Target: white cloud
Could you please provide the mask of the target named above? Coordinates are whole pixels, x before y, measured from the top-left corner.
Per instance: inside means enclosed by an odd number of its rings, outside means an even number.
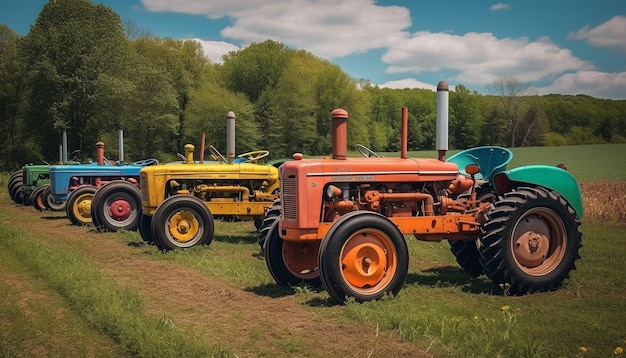
[[[232,51],[236,51],[239,50],[239,47],[233,44],[221,41],[211,41],[203,40],[198,38],[188,39],[201,43],[203,49],[204,55],[208,58],[214,63],[223,63],[222,56],[227,54]]]
[[[418,74],[428,72],[453,72],[457,74],[451,80],[468,85],[483,85],[501,77],[514,76],[525,83],[554,77],[559,74],[570,71],[594,69],[593,65],[577,58],[568,50],[554,45],[545,38],[532,42],[525,38],[510,38],[498,39],[490,33],[468,33],[462,36],[442,33],[418,32],[403,42],[395,42],[381,59],[389,65],[387,73],[411,73]]]
[[[534,90],[540,95],[555,93],[576,95],[579,94],[586,94],[597,98],[618,99],[622,99],[626,98],[626,72],[616,73],[610,73],[595,71],[581,71],[574,73],[564,74],[555,80],[550,86],[544,87],[535,87]]]
[[[220,33],[225,42],[196,39],[202,43],[205,53],[213,62],[220,63],[224,54],[244,47],[251,43],[272,39],[288,46],[307,50],[317,56],[330,59],[343,57],[376,49],[386,51],[381,59],[387,74],[406,74],[406,79],[384,83],[381,87],[398,88],[422,88],[435,89],[433,85],[418,81],[419,75],[429,75],[473,87],[481,87],[499,78],[513,76],[526,83],[555,81],[553,85],[536,89],[545,93],[584,93],[605,98],[625,98],[626,94],[622,84],[626,82],[623,74],[598,72],[593,63],[575,56],[571,50],[558,46],[546,37],[533,40],[524,37],[512,38],[498,38],[491,33],[468,32],[464,34],[423,31],[411,34],[407,31],[411,26],[411,15],[405,6],[381,6],[375,0],[140,0],[148,11],[185,13],[205,16],[211,19],[227,18],[231,20],[230,25],[222,29]],[[594,28],[588,26],[570,34],[571,39],[586,40],[591,46],[626,49],[626,16],[617,16]],[[497,2],[489,8],[493,11],[509,10],[509,3]]]
[[[622,51],[626,51],[626,16],[615,16],[606,22],[596,27],[592,28],[586,26],[575,32],[570,33],[569,38],[574,39],[584,40],[592,46],[596,47],[611,48],[618,49]]]
[[[210,1],[198,0],[141,0],[145,7],[151,11],[190,13],[205,15],[210,18],[231,17],[234,21],[232,25],[221,30],[221,37],[240,42],[243,47],[252,42],[259,42],[272,39],[293,47],[302,48],[318,56],[326,58],[341,57],[356,53],[360,53],[377,48],[383,48],[408,36],[403,30],[411,25],[411,18],[407,8],[399,6],[379,6],[372,0],[346,0],[338,2],[334,0],[214,0]]]
[[[491,11],[497,11],[506,10],[510,9],[510,8],[509,4],[504,3],[500,2],[500,3],[493,4],[490,8]]]

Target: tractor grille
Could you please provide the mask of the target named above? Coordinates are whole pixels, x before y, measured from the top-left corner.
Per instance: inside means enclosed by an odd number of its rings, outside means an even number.
[[[281,192],[283,205],[283,215],[285,218],[289,218],[293,219],[297,218],[297,208],[296,191],[297,193],[296,184],[297,182],[294,174],[282,179],[282,188]]]

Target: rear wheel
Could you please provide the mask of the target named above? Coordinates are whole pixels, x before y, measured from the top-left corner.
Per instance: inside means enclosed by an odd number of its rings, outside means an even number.
[[[259,245],[261,249],[263,249],[265,240],[270,228],[275,220],[279,219],[281,212],[281,205],[279,200],[274,202],[274,203],[267,212],[265,218],[261,222],[258,228],[259,236]]]
[[[320,241],[302,241],[298,242],[286,241],[280,238],[278,232],[279,220],[274,220],[273,224],[269,228],[264,248],[266,264],[272,276],[278,284],[284,287],[289,287],[301,284],[307,284],[317,288],[321,285],[317,263]]]
[[[480,276],[483,272],[483,268],[480,262],[480,254],[475,241],[469,241],[451,240],[449,242],[451,251],[455,257],[458,264],[468,274],[475,277]]]
[[[580,258],[579,250],[582,246],[582,234],[579,229],[580,222],[574,210],[557,192],[539,188],[520,188],[516,191],[505,194],[503,198],[495,203],[493,208],[487,215],[487,220],[482,229],[483,236],[480,240],[479,249],[483,266],[488,277],[496,284],[509,284],[508,291],[512,294],[521,294],[553,290],[559,287],[575,267],[575,261]]]
[[[65,210],[66,205],[66,201],[56,201],[52,195],[51,192],[51,188],[48,184],[48,186],[44,191],[42,194],[43,198],[44,205],[45,205],[47,209],[49,209],[53,211],[61,211]]]
[[[12,200],[15,201],[14,197],[12,192],[15,186],[16,182],[20,181],[20,185],[23,181],[23,175],[22,170],[19,170],[11,175],[7,184],[7,190]]]
[[[143,240],[148,243],[153,243],[153,239],[151,233],[151,228],[152,216],[141,214],[139,219],[138,230]]]
[[[151,233],[155,243],[161,250],[171,250],[179,248],[187,248],[197,245],[209,245],[213,239],[214,231],[214,220],[212,215],[206,205],[199,199],[190,195],[175,195],[168,198],[161,203],[157,209],[152,219],[151,228]]]
[[[358,211],[343,216],[331,228],[325,237],[320,248],[319,261],[320,274],[323,285],[332,298],[340,302],[345,302],[347,298],[352,297],[359,302],[375,300],[388,293],[397,294],[404,284],[408,269],[408,251],[404,237],[398,229],[390,220],[379,214],[365,211]]]
[[[67,216],[72,223],[72,224],[80,226],[85,225],[89,225],[93,222],[91,213],[92,211],[93,196],[97,189],[95,186],[85,185],[86,186],[81,186],[71,192],[69,196],[65,207]]]
[[[11,198],[15,203],[19,204],[23,204],[24,200],[23,185],[23,183],[21,179],[17,179],[19,180],[16,180],[12,183],[11,184],[9,188],[9,193]]]
[[[92,214],[94,222],[98,231],[110,231],[115,232],[122,229],[127,230],[136,230],[139,223],[141,212],[141,193],[137,186],[129,182],[123,181],[114,181],[103,186],[96,191],[93,198],[92,207]]]

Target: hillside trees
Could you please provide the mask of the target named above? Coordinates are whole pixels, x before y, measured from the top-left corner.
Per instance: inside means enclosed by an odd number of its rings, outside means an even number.
[[[477,105],[477,101],[479,94],[471,91],[462,84],[455,86],[455,90],[450,92],[449,115],[449,123],[450,147],[460,149],[470,148],[476,146],[480,140],[479,132],[482,124],[482,119]]]
[[[119,16],[105,5],[94,5],[86,0],[59,0],[45,4],[30,32],[24,37],[22,45],[23,57],[26,62],[30,81],[29,110],[27,116],[27,125],[33,132],[35,139],[41,142],[44,157],[55,158],[62,131],[68,130],[68,149],[92,149],[103,127],[117,119],[120,115],[122,96],[125,83],[123,72],[128,47]]]
[[[19,45],[21,38],[5,25],[0,25],[0,143],[4,143],[0,147],[0,168],[13,168],[25,162],[38,162],[39,148],[34,147],[32,141],[27,140],[23,114],[27,101],[28,88],[26,78],[26,72],[18,52]]]
[[[528,94],[528,85],[517,78],[512,76],[497,79],[488,84],[488,88],[496,95],[496,104],[493,115],[500,117],[506,124],[510,137],[508,144],[511,148],[516,146],[516,137],[520,131],[519,124],[527,109],[525,101]]]
[[[62,130],[68,130],[69,150],[82,148],[85,160],[92,156],[95,141],[105,141],[109,158],[114,158],[118,129],[124,129],[126,161],[155,157],[162,161],[172,160],[188,142],[198,146],[201,134],[206,133],[206,142],[226,153],[226,113],[232,110],[236,115],[236,153],[268,148],[271,158],[290,156],[296,151],[308,155],[328,155],[331,150],[331,110],[342,107],[348,111],[348,146],[363,144],[378,152],[397,152],[400,148],[400,115],[403,105],[409,108],[408,150],[433,150],[435,145],[436,93],[426,89],[399,89],[381,88],[364,79],[355,80],[333,63],[306,51],[293,49],[272,40],[256,43],[225,55],[223,64],[210,63],[197,42],[158,38],[127,23],[126,34],[118,16],[107,7],[84,0],[56,0],[45,5],[36,22],[27,35],[20,37],[5,26],[0,26],[0,167],[13,170],[27,162],[56,161]],[[626,100],[604,100],[583,95],[573,96],[557,95],[537,96],[529,95],[524,84],[511,76],[492,83],[493,95],[482,95],[460,84],[450,91],[450,149],[460,149],[481,145],[517,146],[582,144],[626,141]]]

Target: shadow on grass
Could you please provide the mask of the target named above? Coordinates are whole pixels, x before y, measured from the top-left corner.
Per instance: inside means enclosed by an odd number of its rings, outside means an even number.
[[[68,216],[51,216],[45,215],[40,217],[42,218],[40,219],[47,220],[70,220],[66,217]]]
[[[234,235],[232,236],[228,235],[224,235],[216,236],[212,239],[215,241],[234,244],[245,244],[258,243],[258,237],[254,235],[250,234],[248,235]]]
[[[297,292],[293,288],[289,287],[283,287],[275,283],[267,283],[256,286],[246,287],[244,291],[253,293],[260,296],[264,296],[272,298],[277,298],[289,296],[293,295]]]
[[[424,270],[419,273],[408,273],[405,285],[418,285],[432,287],[460,287],[465,292],[477,294],[490,294],[497,295],[502,294],[501,289],[496,286],[483,275],[476,277],[469,275],[459,267],[449,266],[443,266]]]

